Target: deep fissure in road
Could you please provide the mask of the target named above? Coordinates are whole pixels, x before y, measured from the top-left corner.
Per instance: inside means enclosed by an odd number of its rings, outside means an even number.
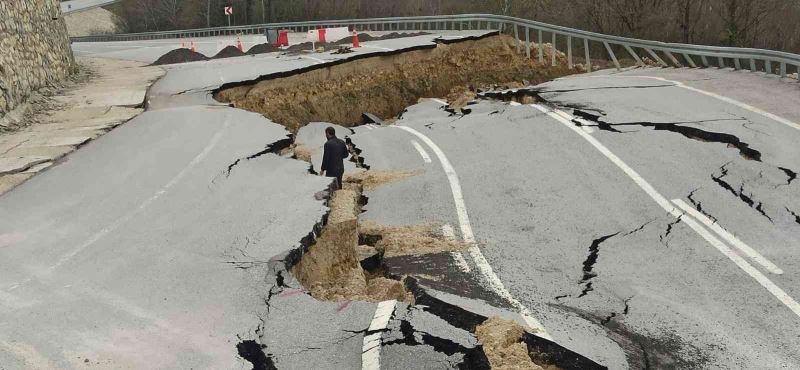
[[[514,82],[535,84],[577,72],[567,68],[562,54],[558,53],[559,66],[542,65],[517,50],[518,43],[512,38],[502,34],[487,37],[456,41],[440,42],[408,51],[392,52],[324,65],[282,75],[268,76],[250,83],[225,86],[215,93],[216,99],[242,109],[260,113],[294,132],[309,122],[328,122],[350,127],[366,122],[363,113],[369,113],[382,119],[390,119],[398,116],[409,106],[415,104],[421,98],[435,98],[448,96],[455,91],[475,91],[485,86]],[[544,48],[548,55],[550,48]]]
[[[739,199],[751,208],[752,208],[772,223],[774,223],[773,219],[768,215],[763,208],[763,202],[758,202],[753,199],[753,194],[745,194],[744,187],[744,183],[740,184],[739,190],[734,189],[730,184],[723,179],[729,174],[729,170],[727,167],[730,163],[730,162],[720,167],[720,175],[716,176],[712,174],[711,176],[712,180],[721,187],[729,192]]]

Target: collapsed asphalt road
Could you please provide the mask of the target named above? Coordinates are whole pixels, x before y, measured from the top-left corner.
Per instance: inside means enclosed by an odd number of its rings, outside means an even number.
[[[799,149],[793,144],[797,129],[739,106],[683,88],[673,83],[641,77],[599,76],[562,79],[533,88],[539,103],[532,105],[480,100],[465,116],[448,113],[442,103],[430,100],[409,108],[396,124],[411,127],[434,141],[456,169],[476,236],[487,258],[510,292],[528,306],[557,342],[612,368],[791,368],[799,365],[797,331],[798,311],[797,266],[793,258],[800,233],[796,215],[798,189],[794,183]],[[447,179],[435,159],[432,163],[414,149],[419,137],[391,128],[360,132],[354,138],[368,154],[374,170],[420,170],[423,174],[369,193],[371,203],[365,216],[378,222],[403,224],[418,218],[457,225]],[[447,261],[427,261],[431,284],[451,293],[485,298],[485,292],[466,291],[458,278],[457,257]],[[673,203],[666,213],[648,192]],[[581,135],[591,136],[600,147],[587,142]],[[633,179],[621,169],[620,163],[636,175]],[[636,185],[646,183],[653,187],[645,190]],[[698,226],[718,235],[699,232]],[[721,248],[711,243],[723,239]]]
[[[327,207],[314,197],[330,183],[309,173],[309,166],[285,153],[288,131],[258,115],[224,107],[208,100],[209,92],[227,82],[254,79],[254,75],[303,68],[335,58],[328,55],[291,59],[266,56],[176,67],[151,90],[148,113],[105,136],[0,199],[0,246],[2,274],[0,282],[0,363],[9,368],[149,368],[358,368],[377,347],[382,368],[408,368],[426,364],[438,368],[486,366],[472,331],[476,317],[503,316],[542,330],[559,345],[531,336],[524,340],[540,353],[557,353],[565,348],[611,368],[765,368],[798,367],[796,321],[789,299],[798,296],[792,246],[798,241],[797,200],[795,129],[753,112],[664,81],[630,77],[572,78],[537,87],[540,105],[532,106],[485,100],[458,112],[433,99],[408,108],[395,127],[361,126],[348,133],[373,171],[412,171],[414,175],[368,191],[362,219],[388,225],[436,224],[451,238],[477,241],[469,251],[385,258],[387,275],[409,275],[416,306],[399,303],[385,314],[385,306],[360,301],[322,302],[313,299],[287,272],[295,250],[313,245],[308,240],[323,226]],[[761,255],[740,252],[768,281],[756,281],[735,257],[724,255],[693,228],[705,214],[711,231],[722,227]],[[667,212],[607,155],[610,151],[669,201],[682,200],[690,208]],[[676,125],[717,134],[709,136],[657,129]],[[298,133],[313,150],[314,134]],[[387,318],[383,329],[374,330],[375,318]],[[407,48],[429,40],[402,40]],[[756,150],[760,156],[743,155],[742,148]],[[777,298],[773,286],[783,290],[787,297]]]

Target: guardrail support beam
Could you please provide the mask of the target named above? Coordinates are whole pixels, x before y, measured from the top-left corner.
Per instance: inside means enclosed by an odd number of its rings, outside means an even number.
[[[626,44],[627,45],[623,45],[624,47],[628,52],[634,59],[640,67],[645,67],[645,63],[642,60],[634,51],[630,46]]]
[[[683,56],[686,61],[687,61],[691,68],[697,68],[697,66],[694,61],[688,53],[683,53]]]
[[[701,55],[701,59],[702,65],[706,68],[710,67],[709,66],[709,63],[707,57],[705,55]]]
[[[585,62],[585,67],[587,72],[591,72],[592,70],[592,65],[591,60],[589,43],[589,39],[583,38],[584,42]]]
[[[519,37],[519,34],[518,27],[515,23],[513,26],[514,31],[514,35],[516,42],[516,52],[519,53],[521,52],[521,41]]]
[[[556,33],[552,33],[552,37],[551,56],[551,64],[553,67],[557,66],[557,60],[556,55],[558,51],[556,47],[557,35]]]
[[[531,52],[530,33],[530,29],[529,27],[525,27],[525,38],[526,54],[528,59],[532,58],[531,57]]]
[[[780,76],[785,78],[787,75],[787,71],[786,64],[785,62],[781,62],[780,65]]]
[[[718,57],[718,68],[721,69],[725,68],[725,62],[723,57]]]
[[[670,51],[666,50],[662,50],[664,53],[669,59],[672,62],[674,66],[678,68],[683,67],[683,66],[678,60]]]
[[[544,51],[543,49],[544,47],[542,31],[541,29],[538,29],[538,55],[539,63],[542,64],[544,63]]]
[[[617,58],[613,52],[608,42],[604,42],[604,45],[608,53],[615,65],[617,70],[621,70],[621,66]]]
[[[734,64],[735,70],[741,70],[741,64],[739,58],[734,58]]]
[[[773,73],[772,70],[772,62],[768,60],[765,60],[765,70],[768,75]]]
[[[570,70],[573,69],[573,62],[572,41],[572,36],[567,36],[567,53],[568,67]]]
[[[662,66],[665,67],[669,67],[669,66],[662,58],[658,56],[656,52],[649,48],[646,48],[645,50],[648,54]]]

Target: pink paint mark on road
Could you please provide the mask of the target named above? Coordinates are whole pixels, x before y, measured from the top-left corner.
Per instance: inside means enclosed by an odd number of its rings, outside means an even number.
[[[0,234],[0,248],[10,246],[26,239],[26,237],[24,234],[17,232],[11,232],[13,233]]]
[[[353,301],[347,301],[339,304],[336,311],[339,312],[340,312],[347,308],[352,302]]]

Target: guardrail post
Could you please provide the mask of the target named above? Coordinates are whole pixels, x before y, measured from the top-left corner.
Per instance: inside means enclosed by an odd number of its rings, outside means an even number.
[[[628,44],[623,45],[623,46],[634,59],[636,62],[640,67],[644,67],[646,66],[644,62],[642,60],[634,51]]]
[[[739,58],[734,58],[734,65],[736,70],[741,70],[741,64]]]
[[[780,76],[785,78],[787,75],[787,71],[786,64],[785,62],[781,62],[780,65]]]
[[[543,49],[544,47],[542,31],[541,29],[538,29],[538,51],[539,63],[542,64],[544,63],[544,53]]]
[[[718,57],[718,68],[720,69],[725,68],[725,64],[724,59],[723,57]]]
[[[768,75],[771,74],[772,74],[772,62],[768,60],[765,60],[765,70]]]
[[[573,63],[572,42],[572,36],[567,36],[567,51],[568,67],[570,70],[573,69]]]
[[[608,53],[615,65],[617,69],[617,70],[621,70],[621,66],[615,55],[612,50],[608,42],[603,42],[606,49]]]
[[[516,52],[519,53],[520,53],[521,49],[521,42],[519,37],[518,26],[515,24],[513,25],[514,29],[514,35],[516,42]]]
[[[557,51],[556,45],[557,35],[554,31],[552,34],[551,59],[551,65],[555,67],[556,65],[557,67],[557,61],[556,57]]]
[[[668,50],[662,50],[676,67],[682,67],[682,65],[672,53]]]
[[[587,72],[591,72],[592,71],[590,53],[589,43],[589,39],[584,38],[584,42],[585,60],[585,65]]]
[[[697,68],[697,66],[694,61],[688,53],[683,53],[683,56],[686,61],[687,61],[691,68]]]
[[[525,29],[525,36],[526,54],[528,59],[532,58],[531,57],[531,52],[530,33],[530,28],[526,26]]]
[[[756,66],[756,62],[754,58],[750,58],[749,60],[750,66],[750,71],[752,72],[756,72],[757,70]]]
[[[701,61],[704,67],[707,68],[709,67],[709,63],[707,57],[705,55],[701,55]]]

